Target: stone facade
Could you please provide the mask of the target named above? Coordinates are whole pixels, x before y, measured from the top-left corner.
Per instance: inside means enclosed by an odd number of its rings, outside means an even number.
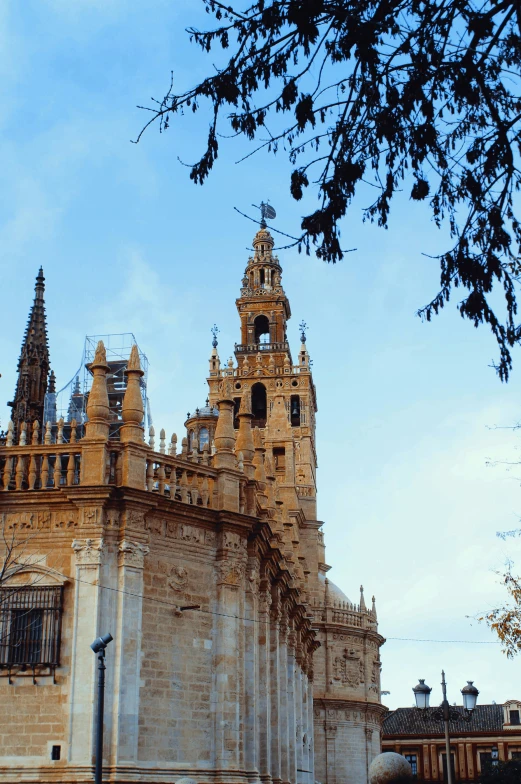
[[[74,420],[58,430],[38,420],[10,429],[0,451],[0,524],[13,546],[7,555],[5,579],[0,583],[0,700],[13,708],[0,719],[0,782],[92,782],[96,696],[96,660],[89,643],[109,630],[115,639],[107,649],[104,755],[105,776],[112,782],[175,782],[186,775],[200,782],[283,782],[299,784],[366,784],[369,763],[380,750],[380,663],[376,608],[366,608],[363,593],[355,606],[328,580],[321,523],[316,518],[315,392],[303,330],[298,362],[294,366],[285,332],[291,309],[281,284],[281,271],[269,232],[263,226],[256,236],[237,305],[241,321],[241,343],[236,346],[236,360],[221,368],[215,338],[211,355],[207,404],[188,416],[179,454],[175,434],[168,444],[161,430],[157,452],[154,433],[145,444],[138,350],[134,346],[128,362],[120,428],[113,430],[107,395],[107,362],[102,342],[89,369],[92,375],[84,436],[78,439]]]

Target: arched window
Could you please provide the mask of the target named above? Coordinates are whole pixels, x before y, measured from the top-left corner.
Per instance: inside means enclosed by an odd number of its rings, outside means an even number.
[[[190,451],[194,451],[194,449],[197,449],[197,442],[196,435],[193,429],[189,433],[189,449]]]
[[[205,444],[209,444],[209,431],[206,427],[202,427],[199,432],[199,450],[202,451]]]
[[[252,422],[252,426],[265,427],[267,414],[267,395],[265,386],[261,383],[257,383],[253,385],[251,392],[252,412],[254,418]]]
[[[265,344],[270,342],[270,333],[269,322],[268,318],[264,315],[260,315],[255,318],[254,325],[254,333],[255,337],[254,341],[256,344],[263,343]]]

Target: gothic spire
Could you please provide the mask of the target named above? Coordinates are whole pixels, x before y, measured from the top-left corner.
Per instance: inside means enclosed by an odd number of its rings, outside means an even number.
[[[18,378],[13,401],[8,404],[12,407],[12,420],[17,434],[23,422],[31,424],[35,421],[43,422],[44,399],[48,380],[50,364],[44,298],[45,280],[41,266],[36,279],[34,300],[30,312],[23,340],[18,365]]]

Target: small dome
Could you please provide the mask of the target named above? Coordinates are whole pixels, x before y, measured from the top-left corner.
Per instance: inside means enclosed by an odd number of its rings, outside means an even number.
[[[346,602],[352,604],[351,600],[349,599],[341,589],[322,573],[319,573],[319,580],[325,591],[325,579],[328,579],[328,587],[330,600],[333,602]]]
[[[274,244],[274,240],[267,228],[261,228],[257,233],[254,238],[253,243],[254,247],[256,247],[258,243],[266,243],[272,248]]]

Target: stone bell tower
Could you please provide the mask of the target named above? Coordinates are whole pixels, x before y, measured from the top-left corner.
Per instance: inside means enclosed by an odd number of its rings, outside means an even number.
[[[274,239],[263,223],[253,240],[254,254],[249,258],[243,279],[240,295],[236,302],[241,322],[241,343],[235,345],[236,370],[230,362],[226,368],[215,369],[219,360],[213,355],[210,364],[210,402],[214,405],[218,394],[218,376],[233,375],[233,391],[235,406],[235,425],[238,430],[238,416],[242,396],[247,392],[251,399],[252,426],[260,429],[267,455],[276,477],[278,501],[288,513],[310,520],[316,519],[316,467],[315,430],[316,394],[309,366],[309,356],[306,349],[304,331],[297,365],[294,366],[286,333],[286,324],[291,315],[290,305],[282,286],[282,270],[277,256],[273,254]]]

